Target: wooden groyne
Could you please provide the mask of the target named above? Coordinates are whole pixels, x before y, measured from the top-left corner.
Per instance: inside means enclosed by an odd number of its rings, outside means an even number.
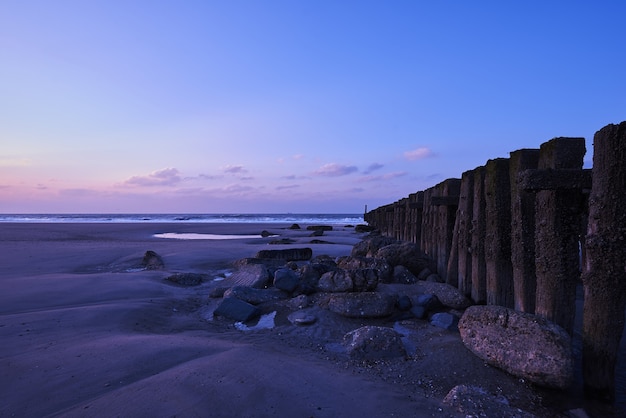
[[[498,305],[542,316],[560,325],[572,334],[576,309],[576,290],[583,278],[584,299],[583,340],[583,370],[586,393],[593,397],[611,400],[615,397],[614,374],[618,347],[624,326],[624,311],[626,307],[626,121],[618,125],[608,125],[594,135],[594,169],[583,169],[583,159],[586,151],[584,138],[555,138],[542,144],[539,149],[522,149],[511,152],[510,157],[490,160],[483,166],[464,172],[460,179],[448,179],[428,189],[365,213],[365,221],[385,235],[417,244],[433,261],[442,280],[458,288],[476,303]]]

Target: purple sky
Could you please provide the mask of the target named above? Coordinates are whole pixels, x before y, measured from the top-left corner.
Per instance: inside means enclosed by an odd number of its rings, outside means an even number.
[[[528,1],[524,2],[468,1],[170,1],[18,1],[0,1],[0,213],[41,212],[295,212],[356,213],[394,201],[521,148],[534,148],[556,136],[586,137],[590,165],[593,133],[604,126],[626,120],[626,28],[617,17],[626,15],[626,3],[619,1]]]

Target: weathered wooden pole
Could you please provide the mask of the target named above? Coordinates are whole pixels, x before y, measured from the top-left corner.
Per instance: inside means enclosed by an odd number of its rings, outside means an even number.
[[[423,252],[429,256],[432,260],[436,260],[437,254],[436,252],[437,248],[435,244],[436,228],[436,219],[435,208],[432,204],[432,197],[438,194],[438,190],[435,186],[424,190],[424,195],[422,218],[420,247]]]
[[[472,237],[471,233],[472,229],[472,219],[474,199],[474,170],[463,172],[461,179],[459,203],[457,211],[455,228],[457,251],[457,286],[460,291],[467,296],[471,296],[472,280],[472,258],[471,253]]]
[[[615,399],[615,369],[617,352],[624,327],[624,313],[626,306],[626,121],[616,125],[608,125],[594,135],[593,177],[589,205],[588,231],[585,241],[586,251],[586,263],[584,267],[583,372],[585,392],[588,396],[611,401]]]
[[[486,235],[485,248],[487,296],[487,304],[513,308],[514,304],[513,295],[513,282],[511,258],[511,192],[509,172],[509,160],[505,158],[490,159],[485,166],[485,195]]]
[[[485,178],[485,166],[474,168],[474,192],[472,216],[472,231],[471,244],[472,272],[471,279],[472,283],[471,294],[471,299],[477,304],[483,304],[487,302],[486,279],[485,244],[485,227],[486,229],[484,182]]]
[[[581,232],[582,190],[578,184],[571,188],[559,181],[559,177],[571,177],[576,173],[582,173],[582,166],[585,153],[585,138],[555,138],[541,145],[538,167],[540,176],[544,177],[537,189],[535,208],[536,229],[535,242],[537,287],[535,313],[556,323],[572,334],[575,315],[575,307],[576,287],[580,279],[579,246]]]
[[[448,263],[451,252],[456,214],[458,204],[461,179],[451,178],[444,181],[435,186],[437,193],[431,197],[431,204],[433,207],[435,215],[435,233],[433,237],[436,250],[436,255],[435,260],[437,267],[437,272],[443,281],[447,282],[447,273]],[[456,283],[456,276],[454,280]]]
[[[408,202],[410,217],[410,224],[409,241],[414,243],[420,245],[421,236],[422,216],[424,201],[423,195],[424,195],[423,191],[420,191],[409,195],[409,204]]]
[[[393,204],[393,238],[400,240],[404,240],[405,217],[406,215],[406,198],[398,201]]]
[[[537,169],[540,149],[522,149],[510,153],[511,201],[511,257],[513,272],[514,298],[514,308],[520,312],[535,313],[536,288],[535,257],[535,194],[520,187],[519,182],[519,176],[521,172],[531,169]]]

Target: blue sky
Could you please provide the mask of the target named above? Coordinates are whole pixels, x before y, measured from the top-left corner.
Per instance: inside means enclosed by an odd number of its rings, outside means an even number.
[[[535,148],[556,136],[586,137],[588,167],[591,163],[593,134],[603,126],[626,120],[626,27],[619,18],[626,14],[626,3],[619,1],[473,1],[164,1],[22,1],[0,0],[0,212],[359,212],[398,200],[521,148]]]

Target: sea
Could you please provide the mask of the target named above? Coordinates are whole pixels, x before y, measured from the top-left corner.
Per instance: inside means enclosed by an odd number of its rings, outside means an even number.
[[[259,214],[246,213],[238,214],[231,213],[205,214],[183,214],[132,213],[128,214],[0,214],[0,223],[175,223],[179,222],[184,223],[285,223],[355,225],[364,223],[363,214],[301,214],[297,213]]]

